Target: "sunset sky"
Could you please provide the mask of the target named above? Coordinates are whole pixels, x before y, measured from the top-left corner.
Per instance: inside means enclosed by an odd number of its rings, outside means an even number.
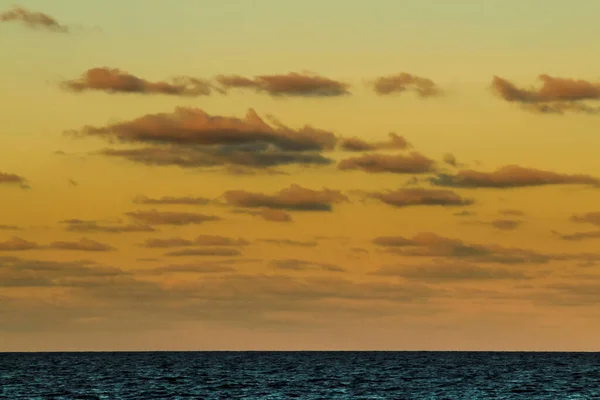
[[[81,350],[344,349],[431,350],[598,350],[600,327],[600,73],[600,1],[543,0],[382,0],[364,1],[196,0],[152,1],[0,0],[0,99],[0,351]]]

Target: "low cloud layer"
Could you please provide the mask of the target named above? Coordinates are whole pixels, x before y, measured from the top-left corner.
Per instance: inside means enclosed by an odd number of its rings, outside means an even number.
[[[572,222],[594,224],[592,225],[600,226],[600,212],[587,212],[589,213],[578,214],[574,215],[570,218]]]
[[[492,82],[492,88],[496,94],[506,101],[518,103],[522,105],[526,110],[543,113],[563,114],[567,111],[589,113],[593,114],[600,113],[600,107],[593,107],[584,103],[584,101],[600,101],[600,83],[594,83],[583,80],[555,77],[543,74],[539,76],[542,86],[537,89],[528,89],[520,88],[511,82],[495,75]]]
[[[22,187],[26,187],[27,186],[27,182],[25,178],[21,176],[15,174],[9,173],[5,173],[1,171],[0,172],[0,185],[17,185]]]
[[[395,93],[402,93],[408,91],[416,92],[420,97],[429,97],[441,94],[441,90],[432,80],[407,73],[400,73],[400,74],[385,76],[377,78],[373,83],[373,88],[376,93],[380,95],[387,95]]]
[[[342,272],[346,270],[338,265],[327,263],[323,263],[303,260],[297,259],[281,259],[279,260],[273,260],[269,263],[272,267],[283,270],[298,271],[317,270],[321,270],[331,272]]]
[[[464,198],[451,190],[437,189],[409,188],[403,188],[393,191],[369,193],[369,196],[389,205],[397,207],[418,206],[465,206],[473,204],[475,200]]]
[[[158,198],[152,198],[145,196],[139,196],[134,199],[134,204],[149,205],[206,205],[211,203],[211,199],[206,198],[202,197],[197,197],[189,196],[183,197],[165,196]]]
[[[452,263],[444,262],[425,265],[412,266],[398,265],[390,265],[382,267],[373,273],[376,275],[391,277],[398,277],[415,281],[431,283],[442,283],[474,281],[521,280],[530,279],[532,278],[522,271],[488,266],[483,267],[463,262],[456,262]]]
[[[119,93],[157,94],[192,97],[206,95],[210,95],[212,88],[210,84],[200,79],[189,77],[179,77],[173,78],[168,81],[163,81],[153,82],[136,76],[115,68],[99,67],[90,69],[83,74],[79,79],[65,81],[61,85],[63,89],[75,92],[82,92],[91,90],[100,91],[112,94]]]
[[[151,226],[156,225],[172,225],[176,226],[195,225],[210,221],[216,221],[222,218],[212,215],[208,215],[196,213],[180,212],[168,212],[153,210],[147,211],[137,211],[125,213],[125,214],[139,223]]]
[[[240,238],[233,238],[215,235],[200,235],[192,240],[174,237],[175,238],[159,238],[147,239],[142,245],[143,247],[150,248],[172,248],[183,247],[202,246],[233,247],[246,246],[250,244],[248,241]]]
[[[122,233],[145,232],[154,232],[156,229],[146,224],[139,223],[129,224],[105,224],[98,221],[90,220],[71,219],[67,220],[59,221],[66,226],[66,230],[70,232],[91,233]]]
[[[62,241],[55,241],[49,244],[49,248],[64,250],[86,251],[95,252],[99,252],[112,251],[116,249],[113,246],[95,241],[87,238],[83,238],[76,242]]]
[[[338,164],[338,169],[343,170],[361,170],[371,173],[388,173],[411,174],[428,173],[434,171],[435,161],[426,157],[418,152],[413,152],[408,155],[367,154],[362,156],[348,158],[340,161]]]
[[[431,183],[438,186],[442,186],[462,188],[502,188],[525,187],[549,185],[571,184],[600,185],[600,179],[589,175],[581,174],[564,174],[531,168],[527,168],[514,165],[506,165],[492,172],[481,172],[473,170],[462,170],[453,175],[447,174],[440,174],[436,177],[431,179]]]
[[[21,22],[31,29],[44,29],[52,32],[61,33],[69,33],[69,27],[60,24],[57,20],[46,14],[39,12],[30,11],[24,8],[15,6],[11,10],[0,13],[0,22]]]
[[[263,92],[273,96],[293,96],[316,97],[332,97],[350,94],[348,90],[349,85],[345,83],[316,75],[301,74],[292,72],[291,73],[280,75],[264,75],[253,78],[249,78],[237,75],[221,75],[215,79],[225,88],[232,88],[251,89],[259,92]]]
[[[348,201],[348,198],[339,191],[330,189],[314,190],[309,189],[293,184],[289,188],[283,189],[275,194],[271,195],[249,192],[242,190],[232,190],[224,193],[225,200],[230,205],[247,208],[260,208],[275,209],[291,211],[332,211],[334,204]]]
[[[410,145],[404,137],[390,132],[388,141],[370,142],[364,140],[357,137],[349,138],[341,140],[340,144],[340,148],[345,151],[358,152],[382,150],[403,150],[410,147]]]

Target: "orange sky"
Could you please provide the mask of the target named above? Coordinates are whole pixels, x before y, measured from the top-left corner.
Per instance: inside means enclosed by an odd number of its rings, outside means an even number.
[[[59,350],[353,349],[596,350],[600,323],[600,157],[600,83],[598,55],[585,49],[600,31],[590,20],[599,3],[581,0],[587,6],[569,10],[565,2],[457,1],[453,8],[430,2],[378,0],[380,8],[332,0],[324,9],[315,1],[285,6],[270,0],[257,0],[255,4],[183,1],[178,7],[147,3],[142,14],[134,4],[30,0],[13,7],[0,3],[0,24],[4,54],[0,92],[4,109],[0,139],[0,351]],[[536,13],[542,3],[547,13]]]

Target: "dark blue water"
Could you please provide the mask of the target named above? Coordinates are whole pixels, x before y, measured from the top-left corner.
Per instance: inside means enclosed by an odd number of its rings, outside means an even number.
[[[536,399],[600,399],[600,353],[494,353],[472,352],[150,352],[142,353],[0,353],[0,398],[5,399],[236,399]]]

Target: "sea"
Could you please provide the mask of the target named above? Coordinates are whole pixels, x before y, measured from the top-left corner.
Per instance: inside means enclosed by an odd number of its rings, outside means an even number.
[[[141,399],[381,399],[600,399],[600,353],[460,352],[343,352],[152,352],[0,353],[0,399],[12,399],[66,399]]]

